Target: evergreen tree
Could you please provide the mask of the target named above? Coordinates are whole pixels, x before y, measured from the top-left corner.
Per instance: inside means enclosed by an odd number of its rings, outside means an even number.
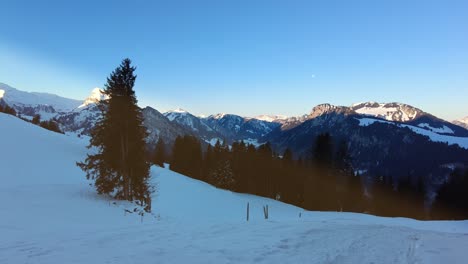
[[[150,211],[151,200],[150,196],[151,190],[148,183],[149,175],[149,164],[145,158],[145,144],[146,130],[143,124],[143,116],[137,105],[137,100],[133,89],[136,77],[134,73],[136,68],[132,66],[130,59],[124,59],[119,67],[115,69],[107,79],[104,92],[110,98],[99,105],[102,112],[102,117],[97,123],[91,134],[90,148],[94,146],[97,150],[97,154],[88,155],[85,161],[76,164],[85,172],[88,179],[94,179],[97,191],[101,194],[110,194],[117,198],[131,201],[136,200],[146,206],[145,210]]]
[[[38,114],[34,115],[34,116],[32,120],[32,123],[38,125],[41,123],[41,116]]]
[[[165,148],[164,143],[161,137],[160,137],[157,142],[156,147],[155,145],[155,150],[153,154],[153,163],[158,166],[163,167],[164,162],[166,161],[165,156]]]

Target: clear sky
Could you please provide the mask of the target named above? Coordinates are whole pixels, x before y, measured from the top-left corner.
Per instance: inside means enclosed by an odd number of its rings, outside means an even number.
[[[50,92],[77,99],[85,98],[94,87],[102,87],[109,73],[127,56],[136,64],[138,76],[135,89],[141,105],[150,105],[161,111],[181,107],[196,114],[209,114],[221,112],[253,116],[260,114],[300,115],[308,112],[317,104],[326,102],[343,106],[364,101],[392,102],[396,101],[410,104],[449,120],[468,115],[468,1],[329,1],[260,1],[248,0],[224,1],[220,0],[206,1],[119,1],[46,1],[0,0],[0,81],[22,90]]]

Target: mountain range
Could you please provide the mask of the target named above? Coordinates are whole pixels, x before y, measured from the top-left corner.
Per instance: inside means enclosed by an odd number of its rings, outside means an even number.
[[[178,109],[162,113],[151,107],[142,108],[144,123],[148,132],[148,144],[152,149],[159,138],[163,139],[169,150],[177,136],[190,135],[197,137],[205,146],[209,144],[213,145],[219,140],[228,144],[242,140],[247,143],[258,146],[269,141],[274,150],[281,155],[288,147],[297,159],[309,159],[316,135],[327,132],[331,134],[337,145],[339,141],[347,141],[355,170],[363,174],[385,177],[410,177],[415,180],[422,178],[432,177],[431,182],[436,182],[446,177],[456,167],[468,168],[468,141],[467,118],[451,123],[410,105],[399,103],[386,103],[366,102],[347,106],[336,106],[329,104],[322,104],[314,107],[310,113],[295,117],[265,115],[252,118],[231,114],[216,114],[205,117],[196,116],[182,109]],[[40,114],[42,119],[54,119],[64,132],[84,136],[89,135],[94,124],[100,117],[100,111],[95,103],[106,98],[98,87],[93,89],[89,97],[84,100],[76,100],[45,93],[33,93],[20,91],[0,82],[0,100],[14,108],[24,118],[31,119],[35,114]]]

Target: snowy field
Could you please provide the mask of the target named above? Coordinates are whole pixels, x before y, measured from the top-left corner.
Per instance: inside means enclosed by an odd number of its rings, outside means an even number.
[[[118,202],[96,194],[80,170],[75,166],[75,162],[83,159],[86,152],[85,141],[69,135],[56,134],[13,117],[0,114],[0,263],[221,263],[468,263],[468,221],[442,221],[424,222],[401,218],[385,218],[359,214],[345,213],[305,212],[300,208],[256,196],[239,194],[221,190],[162,168],[152,167],[152,182],[156,184],[158,191],[153,198],[153,213],[142,216],[124,211],[131,210],[136,206],[125,202]],[[262,205],[269,205],[270,220],[263,220]],[[251,221],[245,222],[247,201],[251,206]]]

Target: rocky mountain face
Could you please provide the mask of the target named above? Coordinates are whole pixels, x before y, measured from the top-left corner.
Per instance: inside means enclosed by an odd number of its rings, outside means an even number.
[[[207,124],[205,119],[197,117],[186,111],[182,109],[176,109],[176,110],[165,112],[163,115],[170,121],[179,125],[185,129],[186,131],[190,131],[190,134],[193,134],[200,138],[202,142],[209,142],[214,141],[218,139],[222,140],[223,136],[222,134],[215,130]]]
[[[252,118],[245,118],[237,115],[227,114],[215,114],[217,115],[212,115],[204,119],[208,125],[223,136],[223,139],[227,140],[227,142],[231,143],[235,141],[245,140],[251,142],[259,142],[262,138],[268,134],[274,129],[280,126],[280,123],[264,121]]]

